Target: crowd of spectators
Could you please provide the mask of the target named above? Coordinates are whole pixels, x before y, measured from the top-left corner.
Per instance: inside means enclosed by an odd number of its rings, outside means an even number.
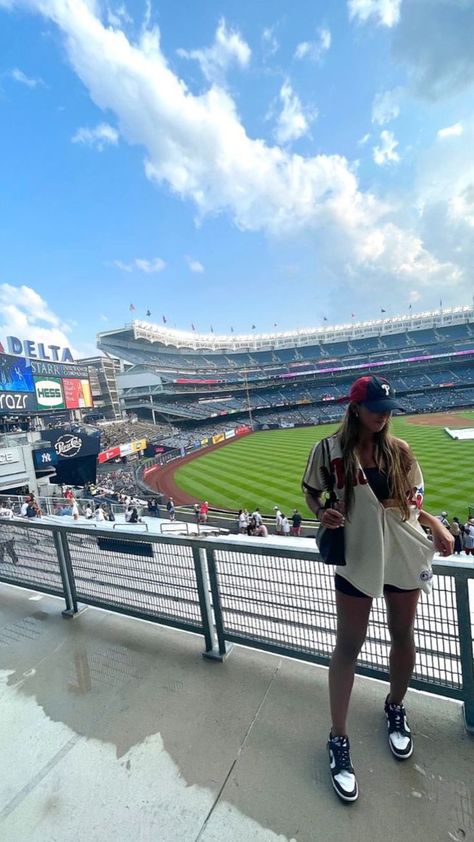
[[[170,432],[170,426],[155,424],[149,422],[135,421],[128,419],[122,421],[104,422],[95,425],[101,435],[101,450],[107,450],[113,447],[143,438],[153,442],[161,440],[162,437]]]
[[[231,429],[234,425],[228,420],[226,424],[222,423],[210,424],[206,426],[196,427],[184,429],[181,432],[177,431],[172,435],[161,440],[160,444],[169,447],[178,449],[183,448],[193,447],[194,443]]]

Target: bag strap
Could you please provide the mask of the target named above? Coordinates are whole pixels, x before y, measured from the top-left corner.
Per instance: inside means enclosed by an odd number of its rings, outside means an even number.
[[[327,488],[329,495],[325,505],[326,508],[330,508],[334,503],[338,502],[338,497],[335,491],[335,481],[331,466],[329,443],[328,438],[324,438],[322,443],[323,451],[323,461],[325,469],[325,473],[327,480]]]

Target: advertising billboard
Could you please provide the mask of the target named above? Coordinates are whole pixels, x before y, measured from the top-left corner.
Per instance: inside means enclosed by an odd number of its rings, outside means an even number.
[[[69,409],[88,409],[93,407],[93,401],[87,366],[61,362],[48,362],[44,360],[34,360],[20,356],[0,352],[0,414],[13,414],[30,413]]]
[[[0,391],[0,413],[14,415],[25,412],[34,412],[37,408],[37,404],[34,392],[8,391]]]
[[[89,379],[81,379],[63,378],[62,382],[65,404],[67,409],[88,408],[93,407],[93,403]]]
[[[92,456],[97,457],[100,447],[100,433],[95,433],[90,435],[82,432],[65,432],[61,428],[45,430],[41,432],[41,438],[46,441],[50,442],[56,453],[59,461],[70,460],[77,457]]]
[[[35,390],[38,409],[42,410],[65,409],[64,397],[60,378],[42,378],[34,377],[35,386]]]
[[[0,354],[0,391],[23,392],[34,392],[33,374],[30,366],[25,358],[17,357],[10,355]]]
[[[58,458],[56,451],[52,448],[42,448],[33,450],[33,461],[36,469],[46,469],[54,466],[57,464]]]

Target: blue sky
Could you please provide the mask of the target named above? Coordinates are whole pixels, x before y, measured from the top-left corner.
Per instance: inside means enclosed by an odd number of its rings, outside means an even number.
[[[151,311],[151,320],[184,329],[247,332],[254,323],[261,332],[315,325],[378,317],[382,307],[390,314],[471,303],[473,294],[474,222],[474,2],[467,0],[300,0],[290,3],[285,0],[203,0],[199,3],[81,0],[0,0],[0,340],[11,334],[70,345],[79,353],[93,353],[97,331],[120,326]]]

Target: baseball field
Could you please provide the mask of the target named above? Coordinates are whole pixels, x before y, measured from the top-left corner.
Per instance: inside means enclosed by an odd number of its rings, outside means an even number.
[[[206,499],[213,507],[234,509],[245,508],[252,511],[257,505],[263,513],[271,514],[274,505],[278,505],[288,515],[297,507],[303,515],[310,516],[301,492],[300,483],[309,452],[314,443],[334,431],[338,425],[326,425],[314,427],[259,432],[232,442],[219,449],[196,457],[176,470],[173,480],[177,487],[198,500]],[[474,426],[474,410],[457,413],[392,419],[392,429],[394,434],[406,440],[412,447],[421,465],[425,482],[425,508],[435,514],[445,510],[452,517],[466,518],[469,504],[474,504],[474,441],[457,441],[450,438],[443,428]]]

